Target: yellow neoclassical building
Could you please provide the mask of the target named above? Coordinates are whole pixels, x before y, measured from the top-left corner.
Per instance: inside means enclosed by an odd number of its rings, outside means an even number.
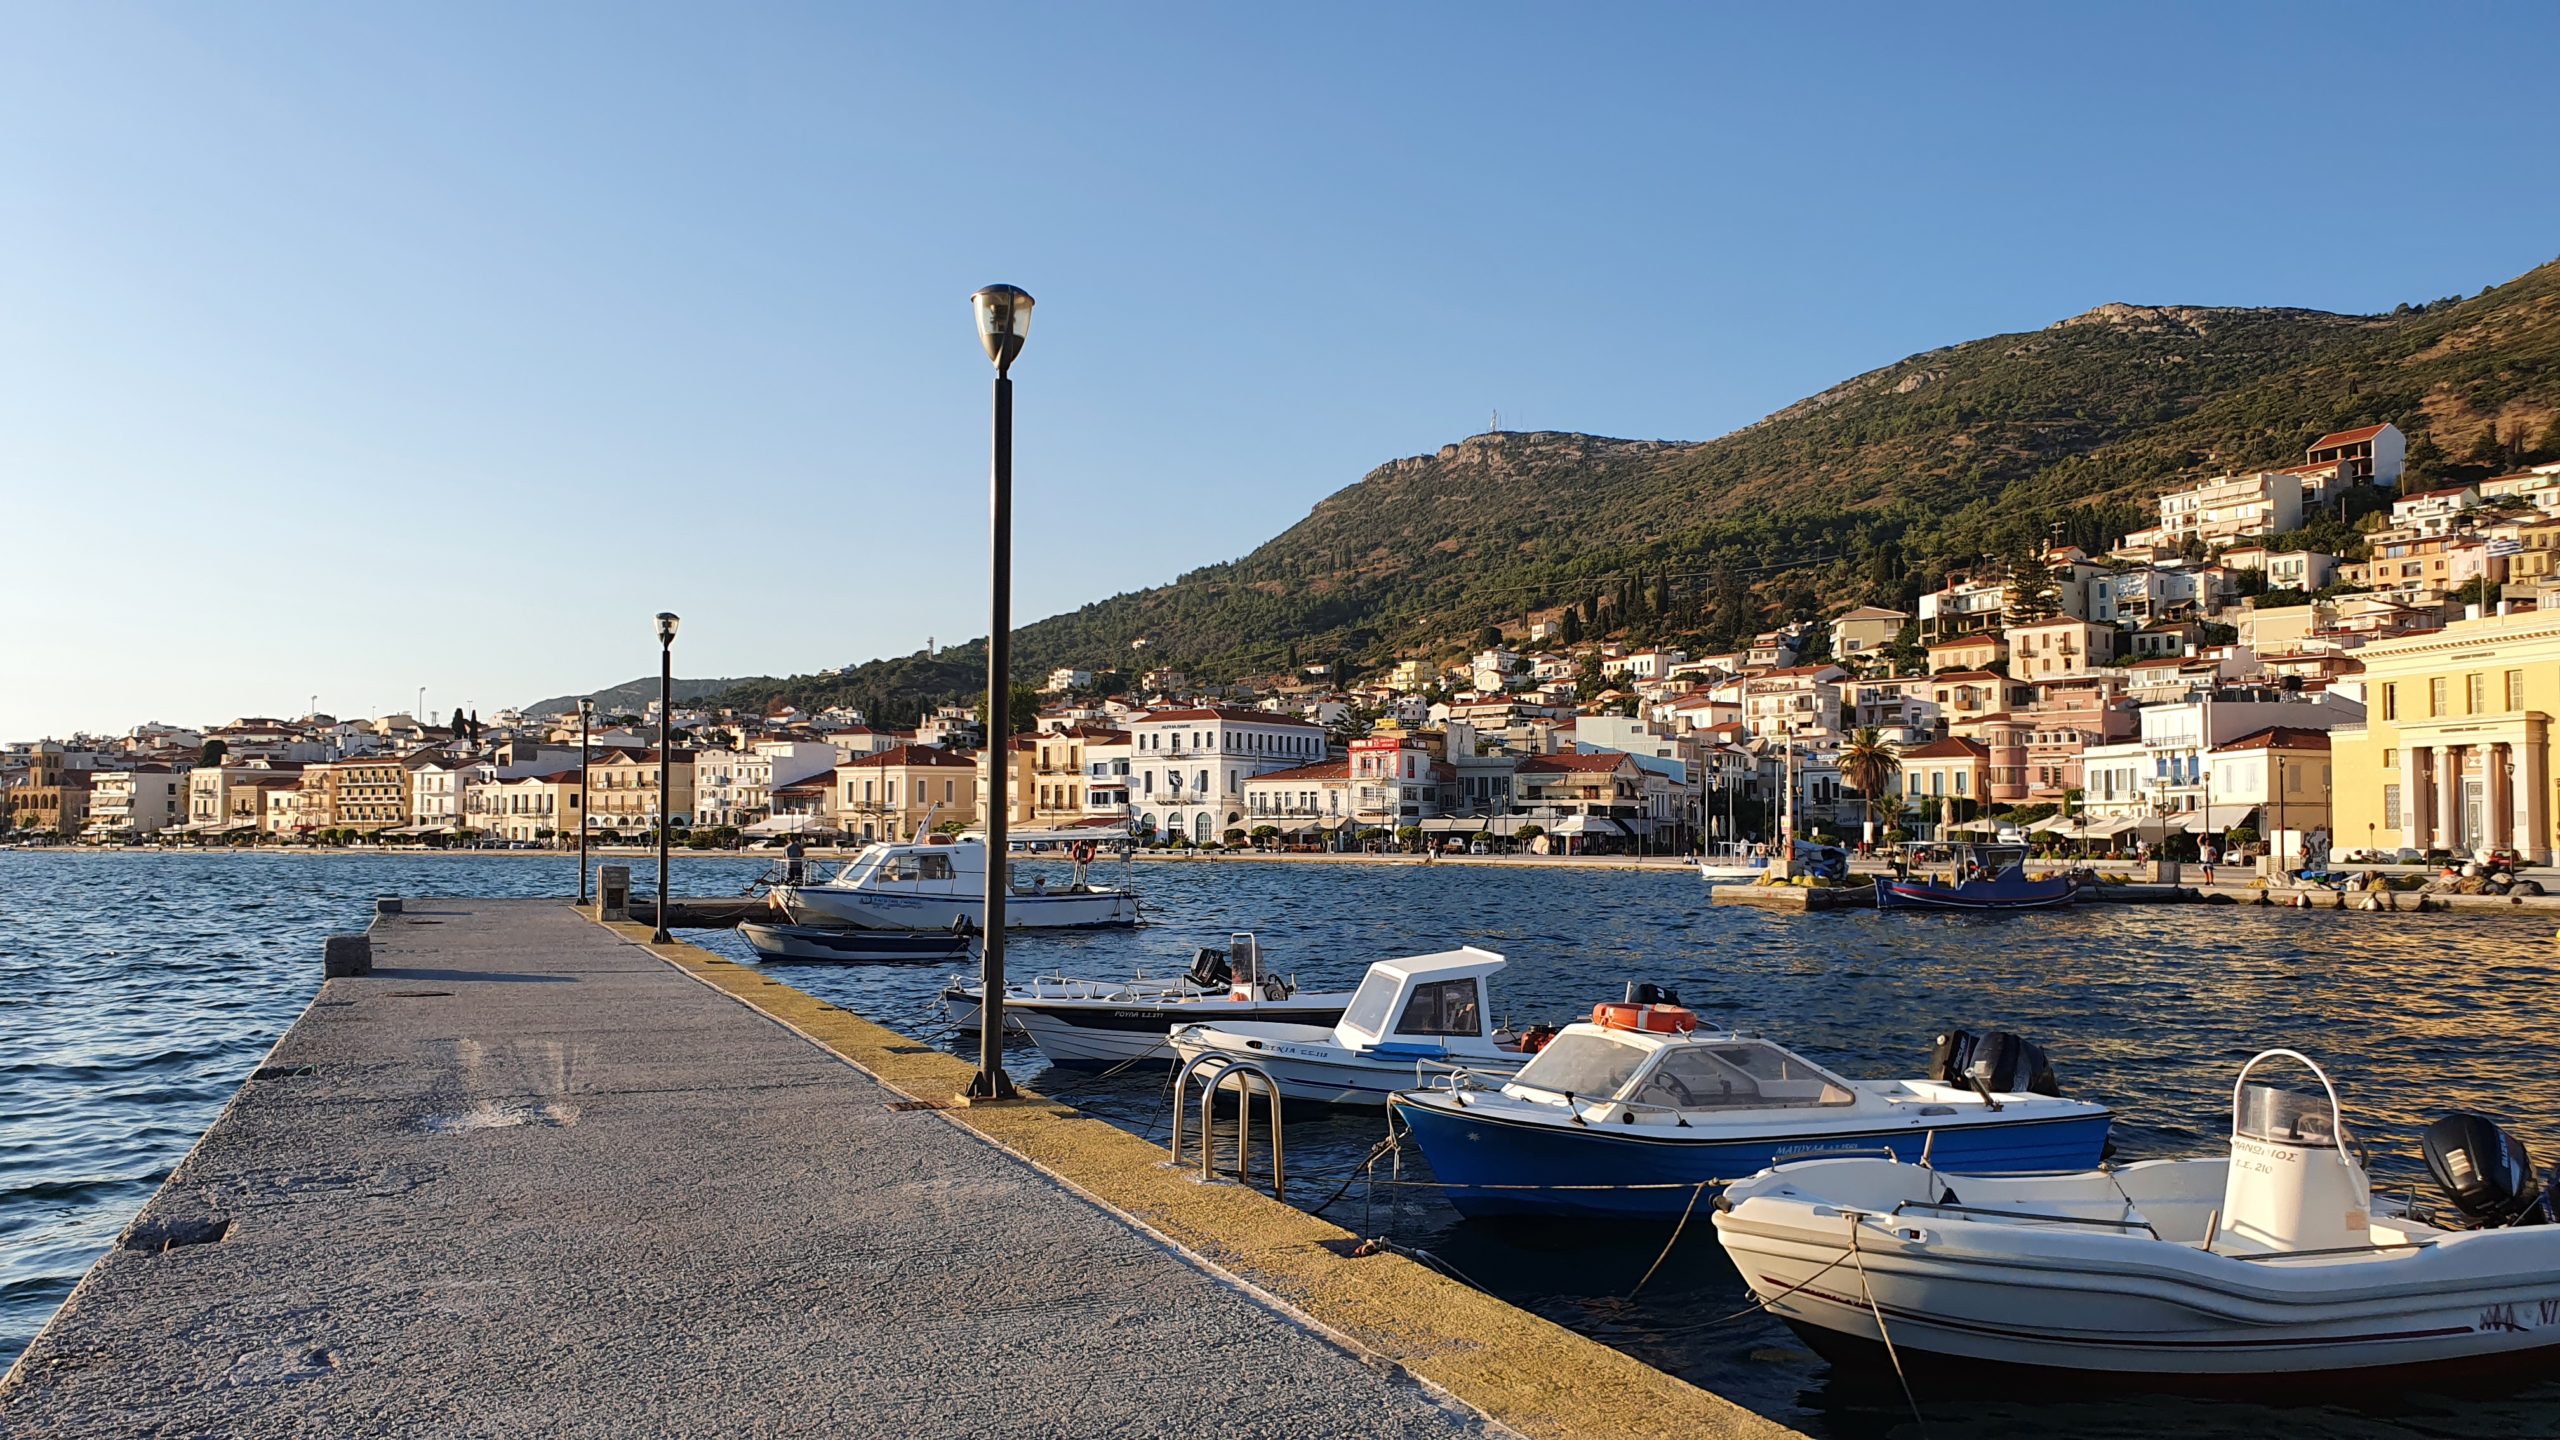
[[[2548,863],[2554,852],[2553,818],[2560,813],[2560,782],[2551,751],[2551,721],[2560,711],[2560,613],[2528,613],[2453,622],[2440,631],[2380,641],[2354,652],[2365,666],[2366,722],[2333,732],[2335,840],[2342,849],[2401,846],[2462,852],[2510,846],[2532,863]]]

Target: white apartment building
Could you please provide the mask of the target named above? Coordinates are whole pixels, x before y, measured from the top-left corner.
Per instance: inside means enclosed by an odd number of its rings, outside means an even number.
[[[1044,693],[1069,693],[1089,689],[1093,683],[1093,675],[1091,671],[1069,667],[1059,667],[1051,671],[1042,689]]]
[[[409,828],[420,833],[439,833],[462,827],[466,821],[465,802],[469,777],[473,771],[489,772],[490,768],[485,762],[452,758],[426,760],[410,769],[412,822]]]
[[[2393,527],[2422,537],[2443,536],[2459,527],[2464,513],[2476,507],[2481,499],[2480,491],[2470,486],[2454,486],[2433,489],[2396,500],[2390,509]]]
[[[2158,525],[2126,536],[2126,543],[2175,549],[2192,539],[2208,547],[2299,528],[2302,520],[2302,476],[2289,471],[2271,470],[2215,478],[2158,496]]]
[[[187,806],[184,777],[169,765],[144,765],[131,770],[94,772],[85,831],[93,836],[149,836],[180,823]]]
[[[1255,775],[1308,765],[1326,758],[1325,731],[1309,721],[1255,710],[1215,706],[1148,713],[1131,721],[1130,805],[1141,834],[1184,835],[1200,844],[1222,839],[1225,831],[1245,826],[1244,782]]]
[[[1828,663],[1773,670],[1744,678],[1740,685],[1742,720],[1752,735],[1762,737],[1789,735],[1800,737],[1837,735],[1841,716],[1841,682],[1848,677],[1845,669]]]

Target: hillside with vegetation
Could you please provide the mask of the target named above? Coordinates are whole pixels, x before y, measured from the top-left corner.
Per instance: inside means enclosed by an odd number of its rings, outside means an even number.
[[[2058,535],[2097,550],[2148,519],[2152,494],[2183,479],[2300,462],[2307,442],[2328,431],[2389,419],[2410,436],[2410,472],[2426,479],[2475,477],[2560,454],[2560,261],[2484,291],[2357,317],[2305,310],[2104,305],[2046,328],[1928,351],[1854,378],[1722,438],[1693,444],[1548,432],[1487,434],[1381,466],[1250,555],[1022,627],[1016,640],[1017,674],[1032,678],[1059,664],[1122,672],[1166,664],[1215,683],[1330,661],[1355,675],[1406,656],[1443,656],[1572,610],[1574,632],[1720,646],[1772,623],[1870,601],[1903,606],[1951,572]],[[983,648],[975,644],[856,667],[836,675],[754,683],[731,693],[740,702],[859,703],[888,721],[978,685]]]

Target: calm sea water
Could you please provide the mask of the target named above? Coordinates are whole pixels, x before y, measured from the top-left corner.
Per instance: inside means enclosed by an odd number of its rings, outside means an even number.
[[[2549,1011],[2553,940],[2549,921],[2508,917],[2319,917],[2232,907],[2107,908],[1990,920],[1855,913],[1789,917],[1710,907],[1698,882],[1678,873],[1203,863],[1134,866],[1156,923],[1140,931],[1017,938],[1014,970],[1104,975],[1181,968],[1194,947],[1252,930],[1273,960],[1311,986],[1349,987],[1369,960],[1474,942],[1510,956],[1495,1007],[1518,1022],[1565,1019],[1637,979],[1664,981],[1715,1018],[1775,1036],[1854,1075],[1916,1074],[1932,1034],[1949,1024],[2016,1029],[2048,1045],[2068,1091],[2116,1106],[2126,1159],[2218,1149],[2236,1067],[2260,1047],[2291,1044],[2329,1062],[2384,1180],[2423,1179],[2416,1131],[2445,1109],[2478,1108],[2517,1129],[2546,1160],[2560,1154],[2560,1028]],[[378,894],[496,896],[565,894],[575,875],[563,862],[504,857],[0,856],[0,1364],[13,1356],[196,1137],[316,986],[321,935],[362,924]],[[1624,1299],[1669,1240],[1669,1228],[1582,1235],[1462,1222],[1425,1188],[1351,1190],[1325,1212],[1345,1225],[1425,1249],[1478,1285],[1806,1430],[1840,1438],[1921,1433],[1890,1377],[1826,1366],[1782,1327],[1757,1316],[1726,1322],[1749,1298],[1704,1225],[1692,1224],[1637,1302]],[[2560,1383],[2456,1393],[2347,1394],[2327,1385],[2289,1405],[1921,1391],[1928,1432],[2226,1436],[2560,1436]],[[945,975],[936,969],[793,967],[789,982],[919,1036],[956,1046],[935,1001]],[[1016,1077],[1138,1131],[1164,1133],[1164,1075],[1054,1072],[1026,1047],[1008,1053]],[[1379,1117],[1350,1112],[1291,1118],[1292,1198],[1322,1201],[1384,1131]],[[762,866],[755,861],[681,859],[679,893],[733,893]],[[693,937],[747,959],[734,934]]]

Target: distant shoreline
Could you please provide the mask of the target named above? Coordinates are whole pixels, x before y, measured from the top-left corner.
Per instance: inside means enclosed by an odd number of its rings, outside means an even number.
[[[1410,854],[1161,851],[1139,850],[1129,858],[1144,863],[1295,864],[1342,864],[1413,868],[1452,866],[1642,871],[1678,871],[1691,867],[1695,857],[1472,855],[1424,857]],[[503,859],[560,862],[575,858],[576,851],[454,848],[385,849],[376,847],[238,847],[48,846],[19,849],[0,848],[0,858],[12,855],[98,856],[204,856],[260,855],[302,859],[359,858]],[[670,852],[671,860],[759,860],[778,865],[785,859],[780,851],[687,850],[679,847]],[[588,859],[655,860],[655,849],[593,847]],[[811,848],[804,858],[815,863],[851,859],[859,851]],[[1026,859],[1066,863],[1064,856],[1034,855]],[[1096,864],[1116,863],[1117,854],[1107,853]]]

